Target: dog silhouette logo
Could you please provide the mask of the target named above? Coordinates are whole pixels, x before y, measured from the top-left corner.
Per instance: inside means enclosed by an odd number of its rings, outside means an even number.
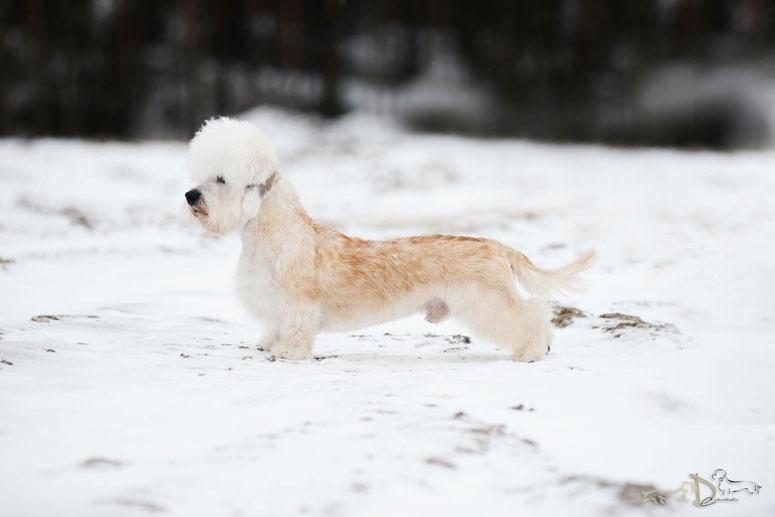
[[[675,489],[669,490],[662,490],[652,487],[641,492],[644,501],[662,505],[674,502],[689,502],[698,507],[706,507],[718,503],[733,503],[739,501],[737,494],[744,492],[751,495],[758,494],[762,486],[752,481],[739,481],[730,479],[724,469],[716,469],[710,477],[712,481],[702,477],[697,473],[688,474],[691,481],[685,481]]]
[[[750,481],[738,481],[730,479],[724,469],[717,469],[711,476],[715,482],[721,494],[727,496],[740,492],[746,492],[749,494],[758,494],[761,486],[754,482]]]

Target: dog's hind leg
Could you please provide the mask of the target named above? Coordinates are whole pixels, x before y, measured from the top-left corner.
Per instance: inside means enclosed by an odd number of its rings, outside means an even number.
[[[532,361],[542,359],[549,351],[553,337],[553,331],[550,320],[551,316],[549,308],[545,302],[538,300],[527,300],[520,303],[517,310],[516,318],[522,330],[521,341],[515,341],[514,359],[518,361]]]
[[[478,335],[510,349],[514,360],[519,361],[530,362],[542,359],[547,354],[552,338],[549,310],[545,303],[535,300],[522,301],[512,287],[499,287],[479,286],[467,292],[464,299],[459,299],[453,305],[453,314]]]

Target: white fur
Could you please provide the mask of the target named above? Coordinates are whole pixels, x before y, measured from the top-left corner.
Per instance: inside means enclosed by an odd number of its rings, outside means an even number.
[[[423,311],[430,322],[439,322],[449,315],[459,319],[479,335],[511,348],[515,359],[525,361],[540,360],[547,352],[552,336],[548,306],[541,300],[522,300],[515,288],[515,274],[529,291],[538,295],[575,286],[575,275],[592,264],[595,257],[593,252],[565,267],[554,270],[540,269],[518,251],[490,239],[436,235],[384,241],[370,241],[349,237],[312,220],[303,209],[293,188],[280,172],[277,157],[261,132],[246,122],[223,118],[208,121],[192,140],[190,147],[191,169],[202,197],[190,207],[193,214],[207,230],[218,234],[233,231],[240,233],[243,246],[237,273],[238,293],[244,304],[270,329],[260,345],[278,356],[291,359],[311,358],[314,335],[322,331],[341,331],[383,322]]]

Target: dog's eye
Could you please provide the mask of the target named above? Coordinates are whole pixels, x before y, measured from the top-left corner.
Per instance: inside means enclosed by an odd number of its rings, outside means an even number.
[[[217,176],[216,178],[216,182],[221,184],[225,184],[226,183],[224,177],[222,176]]]

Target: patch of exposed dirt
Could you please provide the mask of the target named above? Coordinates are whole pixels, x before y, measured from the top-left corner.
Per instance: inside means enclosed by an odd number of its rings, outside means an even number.
[[[334,359],[340,357],[337,355],[320,355],[316,356],[312,356],[315,361],[323,361],[329,359]]]
[[[564,328],[570,325],[578,318],[586,318],[588,314],[574,307],[556,306],[552,308],[554,316],[551,320],[553,325],[559,328]]]
[[[371,490],[367,484],[358,482],[355,482],[350,485],[350,491],[357,493],[367,493]]]
[[[644,495],[657,489],[652,485],[647,485],[627,482],[629,483],[620,484],[617,496],[620,502],[630,505],[639,505],[644,503]]]
[[[69,220],[72,224],[83,227],[90,230],[94,228],[94,224],[92,222],[83,212],[76,208],[72,207],[67,207],[58,212]]]
[[[4,269],[6,269],[10,266],[16,263],[16,261],[12,259],[8,259],[3,257],[0,257],[0,269],[6,270]]]
[[[91,319],[99,319],[99,317],[95,315],[70,315],[56,314],[58,315],[50,314],[42,314],[31,317],[31,322],[46,323],[53,321],[57,321],[61,320],[65,318],[79,318],[79,317]]]
[[[201,317],[196,318],[197,320],[210,323],[220,323],[218,324],[224,323],[224,321],[220,319],[211,317],[203,316],[199,316]]]
[[[541,251],[550,251],[562,249],[567,248],[567,244],[560,242],[553,242],[555,243],[550,243],[546,245],[542,246]]]
[[[644,503],[644,494],[656,490],[655,486],[650,484],[643,484],[628,482],[618,482],[594,476],[580,475],[569,475],[560,479],[560,485],[578,484],[589,485],[604,489],[617,489],[617,498],[619,502],[629,505],[639,505]]]
[[[429,457],[425,459],[425,463],[431,465],[437,466],[449,469],[455,469],[456,465],[450,461],[446,459],[438,457]]]
[[[79,466],[83,468],[119,468],[127,465],[125,462],[118,460],[110,458],[100,457],[91,457],[81,462]]]
[[[84,212],[77,208],[71,206],[60,208],[52,208],[37,204],[27,199],[22,199],[17,202],[18,206],[39,214],[48,215],[57,215],[65,217],[73,224],[90,230],[94,228],[94,223]]]
[[[451,335],[440,335],[428,333],[422,336],[428,338],[441,338],[445,340],[450,344],[456,345],[457,344],[470,344],[472,339],[468,336],[459,334]]]
[[[517,446],[522,447],[526,446],[534,452],[538,452],[538,444],[533,440],[515,435],[505,424],[490,423],[474,419],[463,411],[459,411],[451,417],[455,420],[461,421],[462,425],[460,430],[469,437],[469,441],[465,444],[460,444],[455,447],[454,453],[463,454],[486,454],[490,449],[494,440],[506,440]]]
[[[57,321],[63,318],[65,315],[58,315],[45,314],[41,315],[32,316],[31,321],[40,323],[44,322]]]
[[[494,435],[503,435],[506,430],[506,426],[502,424],[482,424],[484,425],[479,425],[469,428],[468,431],[472,433],[485,435],[489,436]]]
[[[468,345],[472,342],[469,336],[460,334],[450,335],[443,335],[428,333],[421,337],[433,339],[442,339],[452,346],[442,350],[445,352],[451,352],[455,351],[468,350]],[[401,341],[418,337],[412,334],[394,334],[386,332],[381,335],[392,340]],[[378,342],[374,335],[364,334],[350,334],[349,337],[356,338],[359,342],[370,341]],[[430,341],[416,345],[418,348],[431,345]]]
[[[152,513],[161,513],[168,511],[165,507],[150,501],[136,499],[122,498],[113,500],[115,504],[126,507],[141,510]]]
[[[678,333],[678,329],[673,325],[669,323],[655,322],[648,322],[637,316],[617,312],[601,314],[599,318],[603,320],[602,325],[593,326],[593,328],[600,328],[604,332],[612,334],[614,338],[619,338],[626,332],[633,329],[643,330],[654,333],[659,332]]]

